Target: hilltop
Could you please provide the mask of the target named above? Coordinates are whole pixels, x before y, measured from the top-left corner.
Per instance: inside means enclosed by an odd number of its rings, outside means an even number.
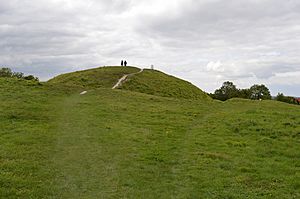
[[[192,99],[198,99],[205,100],[212,99],[200,89],[189,82],[180,79],[166,74],[156,70],[148,70],[146,69],[139,73],[140,69],[136,67],[120,67],[112,66],[110,67],[103,67],[60,75],[48,81],[51,84],[58,84],[72,86],[77,86],[85,89],[104,88],[112,88],[118,81],[122,76],[130,74],[136,74],[129,76],[125,80],[118,88],[132,91],[154,95],[158,96],[179,98]]]
[[[124,67],[112,66],[110,67],[102,67],[86,70],[73,72],[65,74],[60,75],[54,78],[49,80],[48,83],[52,84],[56,84],[69,86],[73,86],[86,89],[105,88],[112,88],[113,86],[123,75],[137,72],[141,69],[139,69],[135,67]]]

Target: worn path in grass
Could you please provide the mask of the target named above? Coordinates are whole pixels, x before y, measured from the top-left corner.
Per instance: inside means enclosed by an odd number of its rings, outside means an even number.
[[[130,74],[127,74],[121,77],[118,81],[112,88],[112,89],[116,89],[117,88],[125,81],[126,81],[126,79],[130,76],[132,76],[143,72],[143,70],[142,68],[139,72]]]
[[[87,95],[72,95],[61,102],[57,120],[57,127],[56,153],[53,159],[53,166],[57,171],[57,177],[55,183],[56,197],[65,198],[123,198],[148,196],[149,198],[156,197],[167,197],[176,194],[181,176],[177,176],[172,170],[177,169],[183,170],[186,165],[178,167],[177,163],[180,162],[177,156],[185,144],[184,136],[187,129],[187,124],[191,123],[190,116],[193,108],[177,100],[162,99],[145,95],[104,89],[90,91]],[[184,113],[178,115],[178,111]]]
[[[127,79],[129,77],[143,72],[144,69],[140,69],[140,71],[135,73],[127,74],[122,76],[118,81],[112,88],[113,89],[115,89],[121,86]],[[84,91],[80,93],[80,95],[84,95],[87,94],[88,91]]]
[[[112,145],[109,149],[105,141],[100,141],[103,139],[107,139],[107,131],[104,117],[99,115],[98,121],[93,114],[96,112],[88,112],[89,109],[83,108],[90,104],[84,100],[83,96],[73,95],[65,100],[61,105],[61,110],[57,127],[58,133],[56,145],[57,152],[53,159],[53,163],[58,170],[56,182],[57,197],[64,198],[99,198],[105,196],[111,196],[108,191],[115,192],[117,187],[116,185],[118,182],[116,178],[116,165],[114,165],[115,153],[115,149]],[[111,154],[108,156],[108,150]],[[99,107],[93,107],[96,109]]]
[[[209,104],[193,101],[184,101],[107,89],[94,90],[83,96],[77,95],[70,96],[62,102],[57,124],[56,154],[53,159],[53,167],[57,169],[57,177],[54,184],[57,196],[62,198],[194,198],[201,196],[205,198],[266,198],[273,197],[279,194],[278,198],[295,198],[300,194],[295,190],[298,186],[297,179],[297,145],[298,127],[293,124],[300,124],[295,115],[298,111],[292,107],[278,103],[275,109],[273,103],[261,102],[242,102],[213,103]],[[275,118],[278,124],[271,123]],[[284,107],[286,112],[280,112]],[[284,131],[275,130],[287,128]],[[274,170],[281,171],[274,174]]]

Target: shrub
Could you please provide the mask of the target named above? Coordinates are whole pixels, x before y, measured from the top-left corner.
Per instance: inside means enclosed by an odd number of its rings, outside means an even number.
[[[0,71],[0,77],[12,77],[12,73],[13,74],[10,68],[1,68]]]
[[[284,94],[282,93],[278,93],[278,94],[275,99],[275,100],[287,103],[294,104],[298,104],[299,106],[299,102],[296,98],[289,96],[284,96]]]
[[[14,72],[12,75],[12,76],[20,79],[24,78],[24,74],[20,72]]]
[[[39,81],[38,77],[34,77],[33,75],[24,76],[24,74],[20,72],[13,72],[10,68],[4,67],[5,68],[0,68],[0,77],[4,77],[13,78],[23,79],[33,81]]]
[[[31,80],[38,81],[38,78],[33,76],[34,75],[28,75],[30,76],[25,76],[24,79],[27,80]]]

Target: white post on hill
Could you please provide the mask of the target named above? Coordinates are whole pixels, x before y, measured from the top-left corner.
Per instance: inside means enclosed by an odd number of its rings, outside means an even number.
[[[154,65],[151,65],[151,70],[154,70]]]

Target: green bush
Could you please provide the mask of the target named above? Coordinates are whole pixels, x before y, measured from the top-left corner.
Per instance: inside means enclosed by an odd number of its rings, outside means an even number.
[[[28,75],[30,76],[25,76],[24,79],[27,80],[39,81],[39,79],[38,78],[33,76],[34,75]]]
[[[24,78],[24,74],[20,72],[14,72],[12,75],[12,76],[20,79]]]
[[[275,100],[291,104],[298,104],[299,106],[299,102],[296,98],[289,96],[284,96],[284,94],[282,93],[278,93],[278,94],[275,99]]]
[[[0,77],[13,78],[23,79],[28,80],[35,81],[39,81],[38,77],[34,77],[33,75],[24,76],[24,74],[20,72],[13,72],[10,68],[4,67],[0,69]]]
[[[10,68],[1,68],[0,71],[0,77],[12,77],[13,74]]]

